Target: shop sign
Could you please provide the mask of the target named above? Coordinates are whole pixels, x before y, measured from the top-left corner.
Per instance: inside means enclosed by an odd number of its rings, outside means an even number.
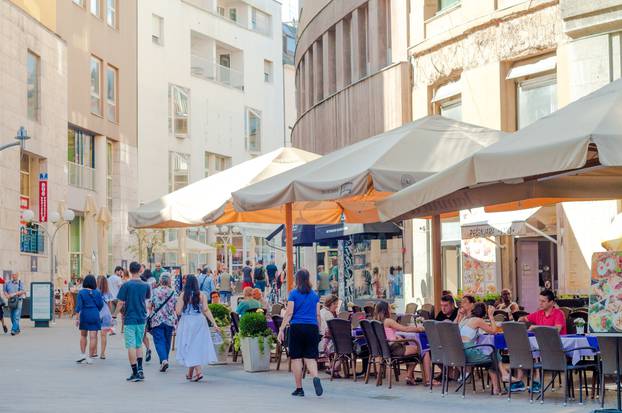
[[[462,239],[483,238],[494,236],[501,236],[505,235],[518,236],[523,236],[527,234],[527,230],[524,222],[512,222],[514,223],[498,224],[493,225],[487,224],[474,225],[462,226],[461,231]]]
[[[39,178],[39,222],[47,222],[48,212],[48,177],[47,173],[40,173]]]

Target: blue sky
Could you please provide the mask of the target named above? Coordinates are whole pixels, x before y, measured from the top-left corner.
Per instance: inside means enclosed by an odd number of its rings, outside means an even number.
[[[298,0],[282,0],[282,21],[287,22],[291,21],[293,18],[298,19]]]

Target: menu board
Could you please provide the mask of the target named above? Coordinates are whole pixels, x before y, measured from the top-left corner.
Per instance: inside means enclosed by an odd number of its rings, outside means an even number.
[[[483,238],[474,238],[462,240],[462,261],[463,269],[462,273],[463,283],[463,290],[465,294],[478,295],[484,295],[488,293],[497,293],[496,260],[496,246],[489,239]]]
[[[48,282],[31,282],[31,319],[34,321],[48,321],[52,319],[52,285]]]
[[[592,270],[589,303],[589,332],[594,333],[622,335],[622,251],[617,251],[613,252],[598,252],[593,254],[592,259]]]

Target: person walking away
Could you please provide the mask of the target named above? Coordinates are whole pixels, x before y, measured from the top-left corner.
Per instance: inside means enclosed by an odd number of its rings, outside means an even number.
[[[396,296],[395,291],[396,280],[395,267],[391,266],[390,265],[388,277],[388,298],[393,300]]]
[[[97,277],[97,289],[101,295],[104,304],[100,311],[101,328],[100,333],[100,342],[101,344],[100,359],[106,359],[107,335],[110,333],[113,327],[112,310],[113,295],[110,293],[108,280],[105,276],[101,275]]]
[[[245,265],[242,269],[243,278],[242,280],[243,282],[242,287],[243,291],[246,287],[249,287],[254,288],[253,271],[251,267],[251,261],[247,260]]]
[[[330,291],[330,281],[328,272],[325,271],[323,265],[319,265],[318,268],[317,283],[318,281],[318,293],[320,297],[327,295]]]
[[[11,335],[14,336],[20,333],[20,321],[23,301],[26,295],[26,293],[23,282],[19,278],[18,273],[12,273],[9,281],[4,284],[4,292],[7,298],[11,321]]]
[[[176,361],[188,368],[186,379],[197,382],[203,379],[202,366],[216,362],[217,358],[206,316],[212,324],[216,332],[220,331],[212,314],[209,309],[206,296],[200,292],[197,276],[189,275],[186,282],[181,299],[176,302],[176,314],[181,316],[177,330],[177,340]]]
[[[149,285],[150,289],[150,296],[156,285],[156,282],[150,269],[146,269],[145,264],[141,264],[141,271],[142,271],[140,276],[141,280],[145,282]],[[145,347],[145,359],[144,357],[145,362],[151,362],[152,352],[150,348],[150,342],[148,334],[145,333],[143,339],[143,344]],[[149,309],[148,303],[147,301],[146,306]]]
[[[255,288],[259,288],[263,294],[266,288],[266,271],[263,265],[263,261],[259,259],[258,264],[254,269],[253,274]]]
[[[172,336],[177,320],[177,316],[175,311],[177,300],[177,296],[175,291],[171,285],[171,275],[167,272],[162,272],[160,276],[160,285],[153,290],[150,302],[151,315],[148,320],[150,327],[150,332],[153,338],[154,344],[160,363],[160,372],[165,372],[169,366],[168,360],[172,341]]]
[[[363,271],[363,279],[365,283],[365,287],[366,293],[369,297],[372,297],[372,276],[370,270],[370,264],[369,262],[365,264],[365,268]]]
[[[234,280],[232,276],[228,271],[227,267],[222,267],[222,271],[219,276],[218,280],[218,284],[220,299],[222,302],[228,306],[230,306],[232,292],[234,288]]]
[[[115,313],[118,302],[117,296],[120,288],[123,283],[123,275],[124,271],[121,266],[116,266],[113,274],[107,279],[109,291],[112,297],[111,306],[111,313],[113,314]],[[116,333],[114,326],[114,324],[110,331],[110,335],[115,335]]]
[[[7,305],[8,301],[6,297],[4,292],[4,288],[5,280],[0,275],[0,284],[2,284],[2,288],[0,288],[0,324],[2,324],[2,327],[4,334],[8,334],[8,329],[5,323],[4,318],[4,314],[3,307]]]
[[[91,364],[93,358],[97,357],[97,336],[101,328],[100,310],[104,307],[104,302],[101,294],[97,287],[97,282],[94,276],[90,274],[84,278],[83,287],[78,293],[76,310],[77,318],[76,323],[80,331],[80,348],[81,354],[76,360],[77,364],[86,361],[87,364]],[[87,334],[89,341],[89,352],[86,356]]]
[[[289,324],[289,355],[292,361],[292,370],[294,375],[296,388],[292,396],[304,396],[304,391],[302,385],[303,360],[308,371],[313,380],[314,389],[317,396],[323,395],[323,389],[318,374],[317,360],[319,340],[320,310],[319,297],[316,292],[312,290],[309,272],[305,269],[299,269],[295,275],[296,287],[289,294],[285,316],[278,334],[278,340],[283,343],[285,329]]]
[[[275,263],[272,259],[269,264],[266,267],[266,272],[268,277],[268,281],[269,287],[271,294],[276,288],[276,277],[278,270],[278,268]]]
[[[209,269],[206,266],[198,276],[199,289],[201,293],[205,295],[209,303],[212,291],[216,290],[213,279],[211,277]]]
[[[130,280],[123,284],[118,294],[119,304],[115,318],[119,311],[123,310],[124,332],[125,346],[128,352],[128,359],[131,367],[132,373],[126,380],[135,382],[144,381],[142,345],[143,338],[145,334],[145,326],[147,314],[146,306],[146,302],[150,297],[150,289],[149,285],[140,279],[140,264],[136,262],[131,262],[129,268],[131,276]]]
[[[283,300],[285,297],[284,293],[285,293],[287,287],[286,286],[287,273],[286,272],[286,263],[283,263],[282,268],[277,277],[277,284],[278,294],[279,298]]]

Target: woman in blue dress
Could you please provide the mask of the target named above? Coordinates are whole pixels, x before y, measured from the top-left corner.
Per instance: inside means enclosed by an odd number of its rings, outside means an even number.
[[[96,278],[92,275],[87,275],[83,282],[82,288],[78,293],[76,311],[77,315],[77,319],[76,323],[80,331],[80,347],[81,353],[76,362],[81,363],[85,361],[88,365],[92,363],[92,358],[97,357],[97,337],[98,333],[101,329],[101,323],[100,310],[104,307],[104,302],[101,294],[97,289]],[[89,338],[89,352],[88,357],[86,354],[87,334]]]

